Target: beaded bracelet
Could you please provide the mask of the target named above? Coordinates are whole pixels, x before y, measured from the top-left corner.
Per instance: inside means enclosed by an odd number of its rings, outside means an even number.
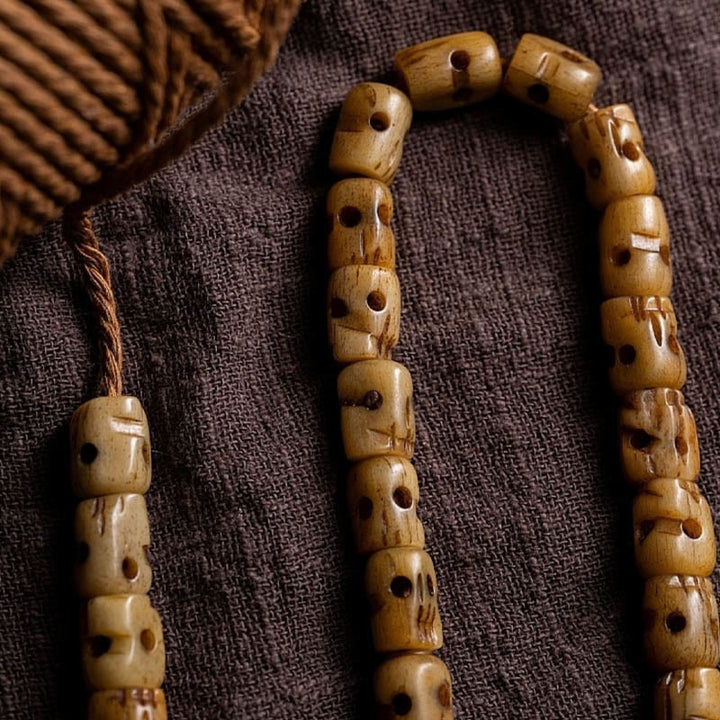
[[[588,201],[603,214],[599,229],[602,335],[608,351],[610,385],[621,400],[619,416],[622,470],[639,491],[633,506],[634,543],[637,565],[646,582],[644,599],[645,643],[649,663],[661,676],[656,689],[656,720],[720,720],[720,643],[717,601],[709,578],[716,564],[716,541],[710,508],[695,482],[699,474],[699,453],[694,419],[680,392],[686,377],[685,357],[677,339],[676,317],[669,296],[672,280],[668,226],[661,200],[655,196],[656,175],[643,150],[642,136],[631,108],[623,103],[598,110],[591,102],[602,73],[594,62],[560,43],[534,35],[524,35],[506,68],[491,37],[479,31],[440,38],[401,50],[394,56],[399,88],[377,83],[363,83],[350,90],[343,103],[330,155],[330,169],[344,178],[333,186],[327,197],[329,282],[328,303],[329,339],[335,361],[345,366],[338,378],[343,446],[351,466],[346,483],[357,553],[367,557],[365,576],[375,651],[386,656],[376,671],[373,690],[381,719],[448,720],[452,717],[451,681],[447,666],[432,653],[443,645],[435,572],[417,512],[418,480],[412,462],[415,433],[410,372],[390,357],[399,337],[400,289],[395,269],[395,240],[390,225],[394,202],[388,186],[396,174],[414,111],[448,110],[482,101],[502,91],[565,122],[573,155],[585,174]]]

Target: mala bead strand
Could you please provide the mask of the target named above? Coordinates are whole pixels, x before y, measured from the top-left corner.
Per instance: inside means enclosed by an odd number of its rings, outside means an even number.
[[[165,696],[161,688],[165,671],[165,654],[161,621],[147,596],[153,576],[147,559],[150,537],[146,505],[143,495],[149,488],[151,477],[150,439],[146,416],[139,401],[134,396],[98,397],[82,405],[74,414],[71,425],[71,465],[73,490],[80,499],[75,518],[75,533],[78,551],[75,573],[76,590],[83,601],[81,628],[83,669],[88,686],[92,691],[88,709],[88,720],[167,720]]]
[[[437,581],[431,557],[424,551],[425,533],[417,512],[420,485],[411,462],[416,442],[410,371],[390,358],[400,332],[400,287],[395,271],[395,240],[390,225],[394,203],[388,186],[398,170],[404,139],[413,116],[410,100],[399,89],[367,82],[352,89],[343,103],[330,157],[330,168],[339,175],[361,175],[336,182],[327,198],[329,227],[328,258],[330,273],[327,304],[329,339],[335,361],[346,366],[338,375],[338,394],[341,406],[341,432],[345,454],[352,463],[347,480],[347,493],[357,553],[367,557],[365,585],[370,607],[373,643],[377,653],[393,653],[376,671],[374,694],[381,718],[403,717],[407,720],[452,720],[451,674],[441,660],[429,653],[442,647],[442,630],[437,600]],[[417,63],[399,53],[397,63],[408,69],[406,79],[416,96],[437,109],[443,103],[469,103],[470,98],[490,91],[485,68],[493,65],[498,50],[484,33],[470,33],[441,44],[445,52],[461,52],[468,57],[461,80],[452,68],[436,81],[428,72],[440,62],[436,47],[416,52]],[[470,93],[452,98],[453,80]],[[499,86],[499,61],[497,57],[495,89]],[[434,103],[434,93],[445,98]]]

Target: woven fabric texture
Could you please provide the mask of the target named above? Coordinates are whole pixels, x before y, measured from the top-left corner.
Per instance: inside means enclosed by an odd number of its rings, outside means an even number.
[[[358,720],[369,717],[371,655],[360,562],[353,555],[345,504],[334,369],[326,347],[324,195],[332,182],[326,161],[340,102],[354,82],[387,79],[395,49],[443,34],[478,28],[493,34],[506,57],[524,31],[549,35],[593,57],[605,71],[596,104],[630,101],[638,116],[672,227],[675,282],[673,295],[690,369],[685,398],[696,413],[703,457],[702,485],[712,505],[720,510],[720,362],[718,354],[720,303],[720,131],[716,106],[720,91],[720,10],[716,2],[651,0],[463,1],[312,0],[304,6],[276,65],[239,110],[180,162],[95,214],[97,232],[110,258],[124,331],[127,392],[140,396],[151,422],[154,480],[147,498],[152,520],[153,600],[163,617],[168,651],[167,690],[172,718],[219,720]],[[614,399],[608,389],[600,349],[595,214],[584,201],[582,179],[555,122],[504,97],[464,111],[416,118],[393,189],[403,312],[399,352],[415,379],[421,512],[438,575],[446,644],[441,654],[453,671],[457,719],[576,718],[649,718],[651,680],[642,660],[640,592],[633,567],[629,491],[618,470]],[[0,718],[12,720],[81,718],[83,702],[71,575],[73,506],[67,469],[69,417],[94,390],[94,338],[78,270],[55,225],[26,243],[0,276]]]

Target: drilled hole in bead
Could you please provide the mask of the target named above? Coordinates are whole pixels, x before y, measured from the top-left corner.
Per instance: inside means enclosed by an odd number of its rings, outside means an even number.
[[[412,706],[412,700],[407,694],[403,693],[398,693],[392,697],[392,708],[395,715],[404,716],[410,713]]]
[[[564,58],[574,63],[580,64],[584,62],[584,58],[581,56],[569,50],[564,50],[559,54]]]
[[[631,258],[631,252],[628,248],[621,246],[614,246],[611,252],[611,260],[614,265],[618,266],[622,266],[626,265],[630,262]]]
[[[151,629],[144,629],[140,634],[140,640],[143,647],[147,652],[151,652],[156,648],[157,644],[157,640],[154,633]]]
[[[363,404],[367,409],[372,410],[376,410],[380,408],[383,402],[383,397],[377,390],[372,390],[367,392],[363,399]]]
[[[129,580],[133,580],[138,577],[139,572],[139,568],[138,564],[134,559],[129,557],[124,557],[122,564],[122,571],[124,576]]]
[[[336,319],[344,317],[349,314],[349,309],[345,301],[340,298],[331,298],[330,307],[330,311],[331,317]]]
[[[77,562],[81,564],[86,562],[89,558],[90,550],[89,546],[87,542],[81,541],[77,547]]]
[[[390,125],[390,121],[388,115],[383,112],[376,112],[371,115],[369,122],[371,127],[375,130],[379,132],[387,130]]]
[[[356,207],[347,205],[341,208],[338,214],[338,218],[341,225],[348,228],[356,227],[362,221],[362,212]]]
[[[688,444],[686,440],[683,436],[679,435],[675,438],[674,444],[676,449],[679,454],[684,455],[688,453],[689,448]]]
[[[675,335],[669,335],[667,342],[669,348],[674,354],[679,355],[681,351],[680,344]]]
[[[372,514],[373,510],[373,502],[368,496],[364,496],[359,499],[358,504],[358,515],[361,520],[366,520],[370,518]]]
[[[410,489],[405,486],[400,486],[395,489],[393,493],[393,499],[396,505],[403,509],[407,509],[411,507],[413,503],[412,493],[411,493]]]
[[[430,596],[434,596],[435,594],[435,585],[432,576],[429,574],[427,574],[426,578],[428,590]]]
[[[619,359],[622,364],[628,365],[632,364],[635,360],[636,356],[636,352],[634,346],[627,344],[620,347],[618,354]]]
[[[610,368],[614,367],[616,360],[616,356],[614,347],[610,345],[605,345],[604,350],[606,365]]]
[[[410,596],[413,587],[412,582],[407,576],[395,576],[391,582],[390,589],[393,595],[398,598],[406,598]]]
[[[679,612],[672,612],[665,618],[665,624],[668,630],[673,634],[677,634],[683,631],[687,624],[685,616]]]
[[[630,444],[634,449],[642,451],[647,451],[652,443],[656,438],[642,429],[637,429],[632,432],[630,436]]]
[[[390,224],[392,212],[391,211],[390,205],[384,203],[379,205],[377,212],[378,217],[380,221],[383,225],[389,226]]]
[[[90,443],[86,443],[81,446],[79,454],[80,459],[82,463],[88,465],[92,463],[97,457],[99,453],[98,448],[94,444]]]
[[[542,105],[548,102],[549,96],[549,90],[544,84],[536,83],[528,88],[528,97],[532,103]]]
[[[94,658],[98,658],[109,652],[112,645],[112,640],[110,637],[103,635],[98,635],[90,638],[89,641],[89,647],[90,653]]]
[[[682,522],[682,530],[685,535],[692,539],[699,539],[703,533],[703,529],[701,523],[695,519],[689,518]]]
[[[631,161],[635,161],[639,159],[641,154],[639,148],[634,142],[630,141],[625,141],[622,146],[622,153],[627,159]]]
[[[596,158],[591,158],[587,164],[587,172],[591,179],[597,179],[601,176],[602,168],[600,161]]]
[[[654,528],[655,524],[654,520],[649,519],[643,521],[639,523],[637,530],[638,541],[641,545],[645,541]]]
[[[452,96],[453,101],[459,103],[464,103],[468,102],[472,99],[473,95],[473,90],[469,87],[461,87],[454,92]]]
[[[374,311],[379,312],[385,309],[386,305],[386,297],[382,292],[378,291],[371,291],[367,296],[366,301],[369,308]]]
[[[469,66],[471,59],[469,53],[463,50],[454,50],[450,56],[450,63],[453,69],[457,71],[465,71]]]

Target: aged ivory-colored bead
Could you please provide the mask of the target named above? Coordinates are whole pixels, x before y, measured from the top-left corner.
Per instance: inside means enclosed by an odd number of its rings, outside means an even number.
[[[633,511],[635,554],[638,568],[642,576],[646,578],[658,575],[687,575],[707,577],[712,573],[716,563],[716,542],[711,511],[707,501],[693,482],[674,479],[651,480],[642,486],[634,502]]]
[[[415,423],[412,399],[412,381],[409,371],[401,364],[388,360],[368,360],[351,364],[338,375],[338,393],[341,405],[341,429],[345,453],[349,460],[355,461],[375,456],[398,455],[410,459],[413,455],[415,439]]]
[[[683,395],[680,391],[666,388],[655,388],[628,393],[624,396],[619,413],[619,421],[621,445],[621,462],[625,477],[634,484],[641,484],[657,478],[676,478],[693,481],[698,477],[700,469],[700,457],[696,424],[690,408],[685,405]]]
[[[331,272],[346,265],[374,265],[391,269],[395,269],[395,238],[390,225],[393,212],[393,199],[389,188],[385,184],[371,178],[349,178],[337,182],[329,191],[326,204],[329,228],[328,249],[328,262]]]
[[[134,687],[115,690],[106,690],[93,693],[89,700],[87,720],[167,720],[167,709],[165,695],[161,689],[143,688]]]
[[[71,423],[71,466],[73,491],[81,498],[86,498],[118,493],[145,493],[149,487],[151,476],[151,463],[149,429],[144,411],[138,399],[130,396],[98,397],[83,404],[74,414]]]
[[[400,163],[404,140],[412,120],[412,107],[406,95],[392,86],[376,83],[363,83],[351,89],[343,103],[331,150],[329,164],[332,171],[341,176],[354,175],[367,176],[388,184],[393,180]]]
[[[381,664],[376,671],[374,679],[374,695],[380,718],[392,718],[401,717],[405,720],[453,720],[451,681],[450,674],[445,664],[434,655],[422,653],[409,653],[392,657]]]
[[[151,585],[152,573],[147,556],[150,540],[150,533],[145,498],[138,494],[121,494],[104,496],[83,501],[76,507],[75,522],[75,538],[78,545],[78,555],[75,570],[75,583],[78,594],[85,598],[101,595],[147,593]]]
[[[483,32],[466,32],[435,39],[400,50],[395,54],[394,62],[398,77],[398,84],[407,94],[415,110],[422,111],[444,110],[469,105],[489,98],[499,91],[502,80],[502,62],[495,42],[491,36]]]
[[[394,271],[369,265],[356,265],[339,268],[330,277],[328,292],[328,322],[329,340],[336,362],[348,363],[379,358],[388,359],[398,340],[400,329],[400,287],[398,278]]]
[[[655,671],[664,672],[692,667],[715,667],[720,660],[720,642],[717,604],[712,583],[706,578],[673,575],[653,577],[646,581],[643,607],[645,622],[645,647],[649,662]]]
[[[366,567],[365,584],[371,611],[371,625],[374,647],[377,652],[391,652],[407,650],[428,651],[441,648],[443,640],[437,598],[437,582],[432,560],[425,551],[413,548],[392,548],[379,551],[370,556]]]
[[[655,692],[655,720],[720,720],[720,672],[713,668],[691,668],[678,670],[667,674],[657,682]]]
[[[636,195],[650,195],[655,191],[656,179],[654,170],[644,153],[642,135],[632,110],[628,105],[619,104],[589,112],[586,116],[569,126],[568,131],[572,152],[577,163],[584,171],[586,183],[586,194],[589,201],[596,208],[603,209],[610,203],[621,198]]]
[[[601,78],[600,68],[591,60],[559,42],[533,34],[524,34],[521,39],[505,73],[503,88],[509,94],[564,121],[571,121],[582,117],[591,102]]]
[[[416,471],[409,461],[401,457],[385,456],[366,459],[354,465],[349,472],[347,484],[348,500],[354,533],[356,549],[359,554],[367,554],[384,548],[405,546],[423,548],[425,541],[424,529],[417,515],[417,505],[419,498],[419,487]]]
[[[160,619],[146,595],[114,595],[96,597],[87,601],[83,618],[82,639],[82,653],[85,676],[89,687],[95,690],[107,690],[137,687],[156,688],[161,686],[165,670],[165,652]]]
[[[644,295],[669,296],[672,285],[672,277],[669,230],[662,202],[658,197],[650,195],[637,195],[613,201],[606,209],[599,228],[600,272],[603,295],[609,297]]]
[[[641,389],[660,387],[679,389],[684,385],[686,378],[686,364],[684,354],[677,338],[677,321],[671,301],[665,297],[634,297],[611,298],[601,304],[601,322],[603,339],[609,347],[608,359],[610,363],[610,383],[614,391],[619,394]]]

